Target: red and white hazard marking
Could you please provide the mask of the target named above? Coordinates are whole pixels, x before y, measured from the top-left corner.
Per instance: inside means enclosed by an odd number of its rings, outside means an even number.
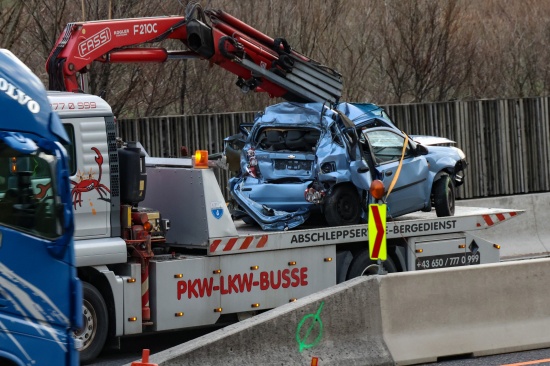
[[[507,212],[509,213],[504,213],[490,214],[482,215],[482,220],[481,222],[477,221],[477,227],[489,227],[506,220],[517,215],[517,212]]]
[[[226,252],[234,250],[240,250],[257,249],[265,247],[268,241],[268,235],[262,235],[260,236],[252,236],[229,238],[219,239],[213,240],[210,246],[210,253],[217,253]]]

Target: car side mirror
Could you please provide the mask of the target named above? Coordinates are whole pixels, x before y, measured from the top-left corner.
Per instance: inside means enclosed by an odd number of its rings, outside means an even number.
[[[415,151],[417,156],[422,155],[427,155],[428,153],[428,148],[423,145],[417,143]]]

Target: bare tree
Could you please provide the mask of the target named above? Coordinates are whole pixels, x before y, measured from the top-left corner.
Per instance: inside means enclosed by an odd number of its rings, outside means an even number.
[[[379,55],[378,61],[381,69],[385,71],[395,98],[394,102],[417,102],[431,100],[445,100],[456,97],[459,93],[461,85],[465,83],[469,76],[472,65],[468,62],[473,52],[470,41],[470,35],[460,27],[461,13],[465,5],[460,7],[457,1],[442,2],[435,0],[418,1],[406,0],[404,1],[386,1],[379,18],[378,29],[384,41],[384,52]]]
[[[295,1],[273,0],[210,0],[202,3],[204,7],[222,9],[273,38],[284,37],[293,49],[341,72],[344,82],[343,101],[371,101],[382,104],[406,102],[439,101],[457,98],[484,98],[544,95],[550,93],[550,67],[547,62],[550,51],[546,45],[550,29],[550,3],[536,0],[447,0],[384,0],[307,0]],[[168,62],[160,65],[144,64],[96,64],[89,66],[90,91],[104,97],[120,117],[183,113],[189,114],[260,109],[279,100],[257,93],[242,94],[235,85],[236,76],[202,60],[180,62]],[[173,15],[184,15],[184,0],[25,0],[27,1],[0,1],[0,46],[9,48],[46,81],[45,62],[66,24],[74,21]],[[168,40],[160,44],[140,45],[184,50],[185,46],[180,41]]]
[[[24,12],[24,3],[20,2],[16,2],[6,3],[0,2],[0,46],[6,48],[10,49],[14,47],[16,43],[20,38],[22,34],[19,29],[18,24],[28,22],[28,16]]]
[[[480,51],[476,55],[476,75],[472,82],[473,94],[477,97],[522,97],[548,94],[549,90],[548,78],[549,74],[548,57],[550,52],[547,46],[549,31],[548,20],[550,16],[550,3],[530,0],[522,1],[509,1],[505,2],[492,0],[481,2],[470,9],[470,17],[478,26],[477,41]]]

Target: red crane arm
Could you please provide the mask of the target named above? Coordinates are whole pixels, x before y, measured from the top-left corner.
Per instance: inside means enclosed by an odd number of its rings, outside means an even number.
[[[225,69],[238,76],[237,85],[245,91],[250,90],[266,92],[273,97],[281,97],[291,101],[337,103],[341,95],[342,81],[339,73],[311,59],[292,50],[284,39],[273,39],[236,18],[220,10],[203,10],[199,8],[198,14],[201,20],[194,16],[183,17],[179,16],[136,18],[69,23],[58,39],[45,65],[49,75],[50,89],[57,90],[79,91],[81,87],[76,76],[85,74],[88,65],[94,62],[163,62],[169,59],[196,58],[204,59]],[[168,51],[163,48],[145,48],[141,45],[148,43],[159,43],[167,39],[179,39],[187,48],[183,50]]]

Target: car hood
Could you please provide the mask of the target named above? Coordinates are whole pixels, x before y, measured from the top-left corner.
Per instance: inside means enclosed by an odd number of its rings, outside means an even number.
[[[421,135],[410,135],[410,136],[413,140],[414,141],[421,144],[425,146],[449,146],[456,143],[455,141],[442,137],[433,136]]]

